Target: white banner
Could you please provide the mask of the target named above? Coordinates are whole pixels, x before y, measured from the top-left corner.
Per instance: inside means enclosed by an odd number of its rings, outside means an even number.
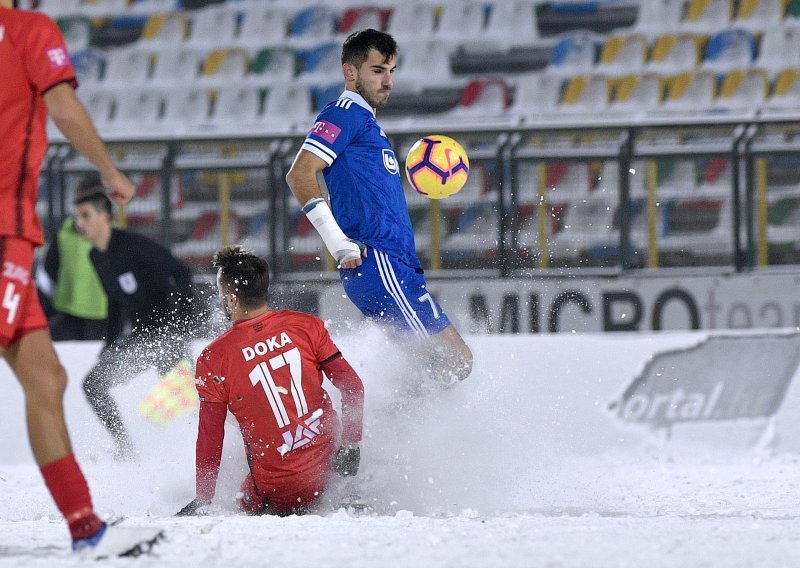
[[[800,327],[800,273],[711,276],[656,276],[611,278],[513,279],[429,281],[429,289],[458,329],[465,333],[525,333],[574,332],[796,328]],[[346,298],[337,282],[319,287],[318,310],[322,319],[358,318],[359,314]],[[307,285],[302,292],[309,294]]]

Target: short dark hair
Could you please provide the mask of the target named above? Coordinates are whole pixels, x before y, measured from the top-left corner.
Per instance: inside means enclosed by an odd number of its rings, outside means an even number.
[[[81,194],[77,194],[73,201],[73,206],[77,206],[86,203],[91,203],[94,208],[98,211],[108,213],[109,215],[113,215],[113,204],[105,191],[95,191]]]
[[[397,43],[391,35],[371,28],[368,28],[351,33],[344,42],[342,48],[341,60],[342,64],[348,63],[358,67],[367,60],[370,49],[375,49],[385,57],[384,62],[388,61],[390,57],[397,55]]]
[[[76,185],[74,191],[76,198],[85,195],[96,193],[104,193],[105,189],[100,176],[97,174],[89,174],[81,179]]]
[[[266,260],[238,245],[223,247],[214,254],[212,265],[220,271],[220,280],[239,300],[243,307],[253,309],[266,304],[269,287],[269,267]]]

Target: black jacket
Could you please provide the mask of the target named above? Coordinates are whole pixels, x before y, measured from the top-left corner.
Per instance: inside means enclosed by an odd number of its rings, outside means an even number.
[[[141,235],[121,229],[113,229],[108,248],[104,253],[94,247],[90,253],[90,257],[111,303],[116,304],[119,309],[109,310],[109,317],[127,318],[133,330],[145,332],[163,328],[172,328],[176,333],[187,334],[192,318],[192,303],[193,297],[191,273],[187,267],[174,257],[168,249]],[[123,324],[121,320],[114,322],[109,320],[109,336],[106,343],[111,344],[122,332]]]

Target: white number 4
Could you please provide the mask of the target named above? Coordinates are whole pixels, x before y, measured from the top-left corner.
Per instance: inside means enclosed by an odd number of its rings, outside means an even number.
[[[435,302],[430,294],[431,293],[426,292],[425,294],[419,297],[419,301],[427,301],[429,302],[435,319],[439,319],[439,314],[438,309]]]
[[[12,324],[16,316],[20,301],[21,296],[19,293],[15,293],[15,287],[13,283],[8,282],[2,302],[2,307],[8,309],[7,323]]]

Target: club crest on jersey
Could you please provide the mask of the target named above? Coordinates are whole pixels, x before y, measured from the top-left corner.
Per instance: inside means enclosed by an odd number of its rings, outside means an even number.
[[[138,283],[133,273],[131,272],[126,272],[118,277],[118,282],[122,291],[129,295],[133,294],[137,291],[138,287]]]
[[[289,336],[284,331],[278,336],[274,336],[263,341],[258,342],[252,346],[244,347],[242,351],[245,361],[250,361],[257,356],[261,356],[293,343]]]
[[[398,162],[394,153],[391,149],[382,149],[383,164],[386,169],[389,173],[393,175],[398,174],[399,170]]]

